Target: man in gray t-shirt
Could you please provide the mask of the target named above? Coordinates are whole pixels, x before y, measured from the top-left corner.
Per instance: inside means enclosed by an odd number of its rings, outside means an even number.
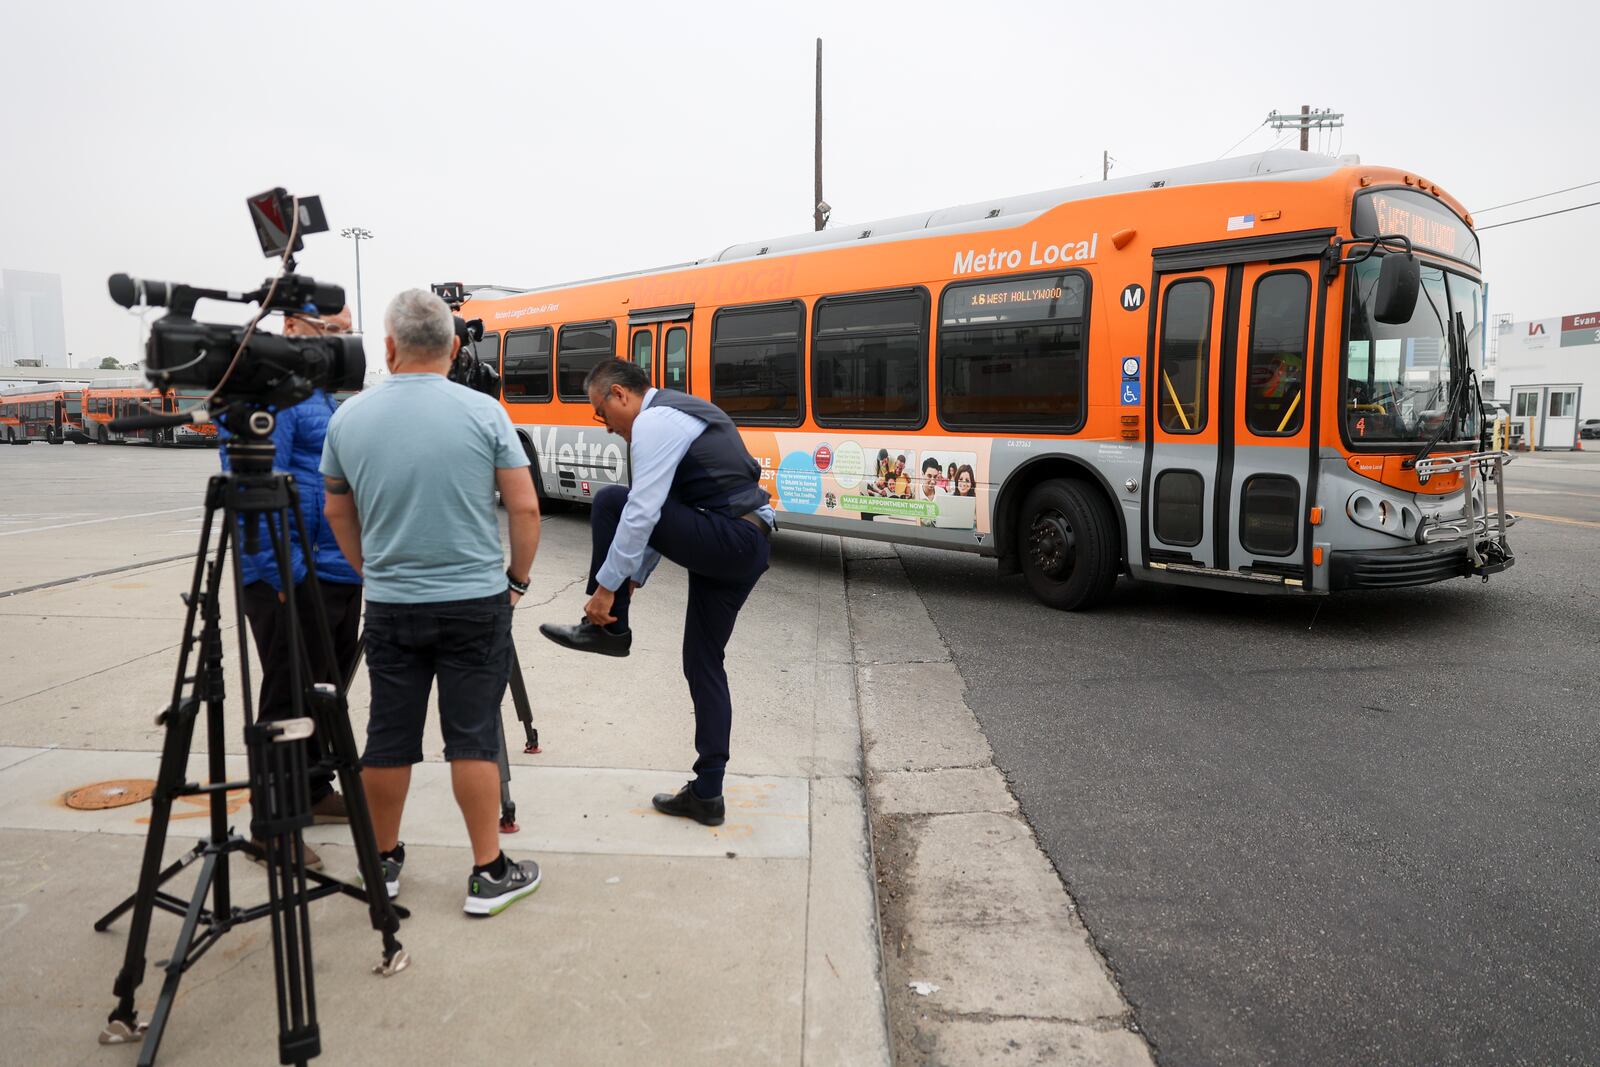
[[[450,310],[436,295],[411,289],[395,298],[385,315],[387,380],[343,404],[329,423],[321,466],[327,492],[325,512],[342,552],[366,583],[366,657],[371,685],[371,706],[362,775],[390,897],[397,896],[405,849],[398,836],[413,765],[422,759],[421,743],[430,691],[437,677],[440,721],[455,794],[475,853],[464,911],[489,916],[539,888],[539,867],[532,859],[513,864],[498,847],[500,711],[511,660],[510,610],[525,589],[539,538],[539,511],[527,460],[505,411],[494,399],[445,378],[458,343]],[[497,488],[507,508],[512,559],[507,570],[494,506]]]

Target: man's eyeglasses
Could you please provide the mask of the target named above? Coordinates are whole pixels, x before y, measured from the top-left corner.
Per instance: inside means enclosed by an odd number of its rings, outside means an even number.
[[[604,406],[607,400],[611,399],[611,395],[608,391],[594,407],[593,421],[598,424],[603,425],[608,425],[604,413]]]

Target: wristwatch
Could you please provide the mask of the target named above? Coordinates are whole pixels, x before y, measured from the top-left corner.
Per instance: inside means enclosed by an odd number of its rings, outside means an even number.
[[[528,591],[530,582],[526,579],[518,580],[508,569],[506,575],[510,591],[517,593],[519,595],[525,595]]]

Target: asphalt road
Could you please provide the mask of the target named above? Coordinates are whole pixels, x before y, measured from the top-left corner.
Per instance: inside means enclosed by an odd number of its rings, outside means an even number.
[[[1112,603],[1089,614],[1061,614],[1034,604],[1019,579],[995,579],[990,560],[903,548],[905,567],[955,656],[973,707],[1039,839],[1065,879],[1163,1064],[1590,1064],[1600,1061],[1600,650],[1600,455],[1521,457],[1508,475],[1512,509],[1546,516],[1515,528],[1516,566],[1487,585],[1466,579],[1422,589],[1311,599],[1260,598],[1120,583]]]

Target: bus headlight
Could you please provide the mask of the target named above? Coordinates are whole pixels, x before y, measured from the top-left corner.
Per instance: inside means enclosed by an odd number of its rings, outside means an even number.
[[[1348,517],[1357,525],[1408,541],[1414,538],[1421,524],[1421,515],[1414,507],[1392,501],[1381,495],[1364,490],[1357,490],[1348,498],[1346,510]]]

